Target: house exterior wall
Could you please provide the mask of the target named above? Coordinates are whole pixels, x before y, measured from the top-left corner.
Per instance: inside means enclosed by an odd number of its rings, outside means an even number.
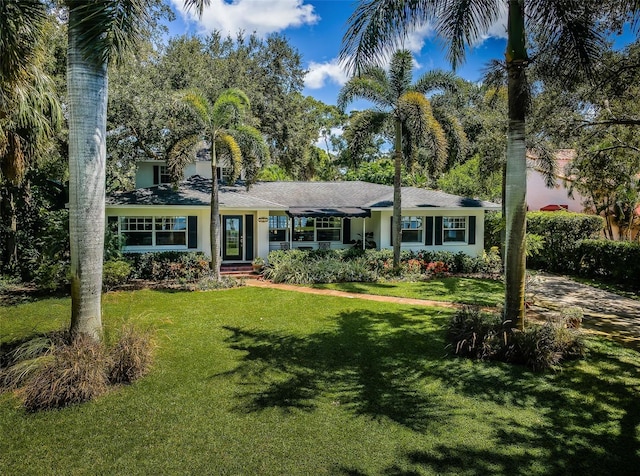
[[[120,206],[118,207],[108,207],[106,211],[107,223],[110,217],[189,217],[197,216],[197,245],[194,249],[187,246],[146,246],[124,247],[123,252],[139,252],[176,251],[200,251],[210,255],[209,222],[209,207],[184,207],[168,206],[164,207],[158,206],[151,207],[137,206]]]
[[[124,252],[147,252],[169,250],[198,251],[210,255],[209,206],[196,207],[160,206],[108,206],[107,217],[191,217],[197,217],[197,245],[194,249],[187,246],[145,246],[125,247]],[[405,210],[402,216],[437,217],[464,217],[466,221],[466,242],[436,244],[435,238],[432,245],[425,245],[426,229],[426,220],[423,219],[422,242],[410,243],[403,243],[402,249],[417,251],[422,250],[463,252],[471,256],[478,256],[483,252],[484,242],[484,211],[480,209],[449,209],[432,209],[427,213],[424,209],[416,210]],[[281,241],[269,241],[269,215],[287,216],[290,227],[292,223],[284,211],[233,209],[223,209],[220,216],[240,215],[244,221],[249,214],[253,224],[254,236],[253,247],[249,256],[267,258],[269,251],[281,249]],[[378,249],[391,248],[391,210],[373,211],[370,218],[351,218],[351,241],[361,239],[365,232],[373,232],[373,239],[377,245]],[[475,244],[469,244],[469,216],[475,217]],[[300,242],[292,241],[292,248],[318,248],[318,242]],[[349,248],[354,244],[339,242],[331,242],[331,249]],[[248,261],[246,253],[247,241],[246,237],[247,229],[243,226],[243,240],[245,248],[244,261]]]
[[[583,198],[578,192],[574,192],[573,198],[568,196],[568,190],[563,179],[556,177],[554,188],[547,187],[542,173],[534,169],[529,168],[527,171],[527,204],[529,211],[538,211],[542,208],[548,205],[566,205],[568,210],[574,212],[584,212]]]
[[[425,245],[426,231],[423,219],[422,242],[410,243],[402,243],[401,249],[416,251],[422,250],[437,251],[449,251],[454,253],[463,252],[473,257],[481,255],[484,249],[484,210],[480,209],[471,209],[467,208],[454,210],[438,209],[429,210],[428,214],[424,209],[407,210],[403,210],[402,216],[434,217],[462,217],[466,218],[466,242],[444,243],[436,245],[435,236],[436,231],[434,227],[434,239],[432,245]],[[392,210],[385,210],[373,214],[379,216],[379,225],[380,241],[378,241],[379,248],[392,248],[391,237],[391,219],[393,214]],[[469,244],[469,216],[475,217],[475,244]]]
[[[158,160],[154,163],[148,162],[138,162],[137,166],[136,181],[136,188],[145,188],[149,187],[154,186],[153,179],[153,166],[159,164]],[[164,164],[164,162],[161,163]]]

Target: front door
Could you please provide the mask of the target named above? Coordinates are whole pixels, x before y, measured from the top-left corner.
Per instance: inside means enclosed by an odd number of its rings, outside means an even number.
[[[223,260],[234,260],[241,261],[243,258],[243,230],[242,228],[243,216],[223,216],[223,246]]]

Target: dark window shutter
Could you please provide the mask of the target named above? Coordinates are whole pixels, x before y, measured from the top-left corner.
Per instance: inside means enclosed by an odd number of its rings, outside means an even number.
[[[441,216],[436,216],[435,219],[435,245],[442,245],[443,243],[443,217]]]
[[[425,245],[429,246],[433,245],[433,237],[434,225],[434,221],[433,217],[429,216],[427,218],[426,216],[425,235]]]
[[[343,218],[342,222],[343,224],[343,244],[350,244],[351,242],[351,219],[349,218]]]
[[[469,216],[468,219],[468,244],[476,244],[476,216]]]
[[[110,231],[114,233],[118,233],[118,217],[116,216],[108,216],[107,219],[107,226]]]
[[[390,217],[390,243],[392,247],[394,244],[394,236],[393,221],[393,217],[394,216]]]
[[[153,184],[156,185],[160,184],[160,179],[159,166],[155,165],[154,167],[153,165]]]
[[[193,249],[197,248],[197,216],[188,216],[188,248]]]
[[[249,261],[253,260],[254,256],[254,215],[245,215],[245,260]]]

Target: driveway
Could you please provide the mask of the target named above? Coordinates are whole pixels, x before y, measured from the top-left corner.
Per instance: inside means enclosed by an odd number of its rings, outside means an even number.
[[[583,327],[593,332],[610,335],[614,339],[640,351],[640,301],[623,297],[613,293],[576,282],[566,277],[543,273],[539,273],[528,283],[527,292],[534,304],[534,310],[543,311],[557,311],[569,307],[581,307],[584,314]]]

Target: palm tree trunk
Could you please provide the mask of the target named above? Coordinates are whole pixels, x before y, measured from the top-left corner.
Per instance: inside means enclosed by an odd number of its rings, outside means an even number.
[[[393,241],[393,266],[396,270],[400,265],[401,243],[401,232],[402,228],[401,217],[401,195],[402,147],[402,124],[400,119],[396,117],[395,124],[395,140],[394,163],[394,188],[393,211],[393,227],[392,231]]]
[[[107,92],[108,80],[106,63],[98,64],[86,60],[79,48],[77,33],[71,26],[68,33],[68,76],[67,80],[69,101],[69,212],[71,267],[71,295],[72,301],[71,332],[73,336],[86,335],[97,341],[101,338],[101,301],[105,214],[105,181]],[[79,13],[71,7],[69,14],[70,19]]]
[[[514,328],[525,329],[525,284],[526,262],[525,246],[526,232],[526,157],[525,134],[525,117],[527,93],[525,69],[528,59],[525,44],[524,15],[524,0],[509,0],[508,41],[506,56],[509,79],[508,87],[509,109],[509,121],[505,186],[506,239],[505,244],[505,317]]]
[[[217,177],[217,164],[215,144],[215,138],[212,134],[211,140],[212,142],[211,149],[212,185],[210,215],[211,256],[210,267],[213,273],[213,276],[216,281],[220,281],[221,277],[220,272],[220,266],[221,262],[220,257],[220,246],[221,242],[219,200],[219,185]]]

